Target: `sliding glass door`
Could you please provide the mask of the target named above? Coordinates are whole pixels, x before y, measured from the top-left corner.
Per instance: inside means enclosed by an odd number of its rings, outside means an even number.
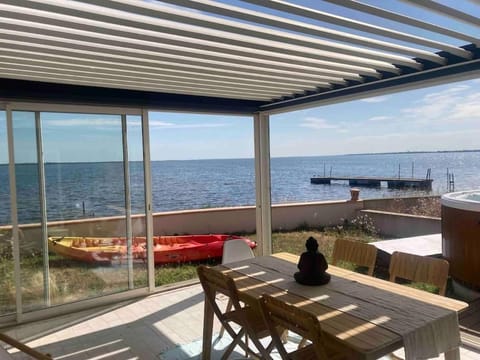
[[[61,304],[69,303],[147,286],[147,258],[145,208],[145,189],[141,114],[108,111],[104,113],[24,110],[20,106],[0,115],[0,136],[3,136],[2,146],[9,142],[11,151],[9,168],[6,159],[0,158],[0,175],[2,200],[11,194],[14,198],[12,210],[3,200],[0,211],[0,271],[5,292],[0,295],[0,316],[16,310],[21,313]],[[16,277],[13,269],[15,249],[11,244],[17,245],[19,273]],[[5,194],[3,182],[13,181],[14,187]],[[8,142],[3,129],[10,127]]]

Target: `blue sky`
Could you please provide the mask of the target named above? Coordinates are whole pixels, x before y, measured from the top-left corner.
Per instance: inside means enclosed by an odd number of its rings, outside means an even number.
[[[300,111],[271,116],[271,156],[308,156],[376,152],[455,150],[480,148],[480,79],[467,81]],[[216,116],[176,113],[150,113],[151,160],[173,160],[219,158],[253,158],[253,124],[251,117]],[[42,114],[45,158],[49,162],[106,161],[120,161],[122,154],[120,118],[116,116],[69,114]],[[32,162],[36,161],[32,114],[16,113],[16,161],[21,162]],[[141,127],[137,118],[129,117],[130,159],[135,160],[141,159]],[[409,7],[402,1],[363,0],[396,11],[411,9],[410,15],[422,18],[427,15],[421,8]],[[461,23],[451,23],[448,19],[429,14],[428,21],[477,35],[479,31]],[[0,164],[8,161],[5,131],[5,113],[0,110]],[[440,0],[439,2],[470,13],[475,5],[469,1]],[[345,16],[358,16],[355,12],[322,2],[321,10],[339,13]],[[413,32],[407,27],[384,20],[375,19],[375,24],[392,26],[399,30]],[[316,1],[298,0],[296,4],[316,7],[320,3]],[[432,35],[417,29],[414,34],[421,36]],[[439,36],[438,40],[460,45],[451,39],[445,39]],[[369,16],[362,16],[361,20],[369,22]],[[232,0],[227,2],[236,5],[238,1]],[[253,9],[259,8],[247,5]]]
[[[480,79],[456,83],[288,113],[271,116],[271,156],[307,156],[373,152],[422,151],[480,149]],[[219,158],[253,158],[253,120],[249,117],[200,115],[196,114],[151,112],[150,116],[151,160],[173,160]],[[44,114],[43,130],[46,161],[121,161],[122,149],[119,116],[68,114]],[[33,122],[32,114],[15,112],[17,141],[17,162],[31,162],[35,160]],[[137,160],[141,157],[141,129],[138,117],[128,117],[130,159]],[[0,112],[0,163],[6,163],[5,112]]]

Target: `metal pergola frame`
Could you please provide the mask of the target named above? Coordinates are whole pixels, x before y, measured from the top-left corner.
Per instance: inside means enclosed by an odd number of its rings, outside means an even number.
[[[64,111],[76,109],[83,111],[113,111],[120,114],[137,113],[142,114],[143,146],[149,148],[148,111],[179,111],[253,116],[254,126],[256,193],[256,225],[262,253],[271,253],[270,153],[269,117],[273,114],[480,77],[479,18],[463,11],[431,0],[399,0],[395,2],[402,11],[376,7],[356,0],[319,0],[309,7],[282,0],[235,0],[241,6],[225,1],[203,0],[165,0],[154,2],[127,0],[0,0],[0,109],[7,109],[9,140],[12,135],[10,109],[30,109],[34,111]],[[151,198],[150,169],[148,165],[144,168],[149,268],[149,291],[154,291],[152,238],[153,232]],[[13,232],[16,263],[19,268],[18,237],[15,227]],[[30,315],[21,315],[21,295],[17,302],[17,321],[24,321]],[[424,16],[412,17],[406,9],[423,10]],[[16,223],[16,203],[12,198],[12,220]],[[480,3],[471,0],[468,4],[480,13]],[[14,163],[13,144],[10,144],[10,162]],[[136,289],[131,294],[145,293],[145,289]],[[115,294],[114,299],[124,298],[126,294]],[[143,160],[149,164],[149,150]],[[92,299],[81,303],[90,304],[98,300]],[[76,309],[77,305],[70,304],[65,308]],[[392,27],[382,24],[387,19]],[[466,31],[453,30],[465,27]]]
[[[25,100],[120,106],[130,105],[171,110],[251,114],[259,111],[284,112],[301,107],[315,106],[340,99],[351,99],[353,95],[366,96],[377,91],[397,91],[468,77],[478,77],[480,69],[479,33],[454,30],[456,25],[479,30],[479,18],[432,0],[399,0],[405,9],[425,11],[424,16],[439,17],[435,23],[403,13],[351,0],[323,0],[308,8],[281,0],[243,0],[240,6],[212,0],[166,0],[155,2],[124,0],[0,0],[0,100]],[[357,17],[341,15],[345,11],[358,13]],[[393,23],[391,28],[380,24],[386,19]],[[480,12],[479,4],[471,1],[471,6]],[[378,25],[362,18],[378,19]],[[416,35],[417,30],[429,35]]]

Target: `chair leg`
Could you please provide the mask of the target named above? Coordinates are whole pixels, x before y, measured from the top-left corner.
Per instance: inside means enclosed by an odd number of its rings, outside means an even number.
[[[298,346],[298,350],[299,349],[303,348],[306,344],[307,340],[306,338],[302,338]]]
[[[241,340],[242,337],[246,335],[244,329],[242,329],[234,336],[232,341],[224,352],[221,358],[221,360],[226,360],[231,354],[237,345],[243,348],[246,353],[248,353],[248,348]]]
[[[227,304],[226,311],[224,312],[228,312],[232,310],[233,304],[232,300],[230,299],[229,299]],[[222,338],[224,334],[225,330],[224,326],[222,326],[220,330],[218,338]]]

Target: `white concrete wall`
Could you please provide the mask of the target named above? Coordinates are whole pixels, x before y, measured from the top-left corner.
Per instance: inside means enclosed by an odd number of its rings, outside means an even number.
[[[373,221],[374,225],[380,235],[388,237],[397,238],[433,234],[441,232],[441,218],[403,214],[373,210],[362,210],[361,213],[370,217]]]
[[[335,201],[308,203],[302,203],[283,205],[276,205],[272,206],[272,230],[291,230],[303,226],[316,227],[342,224],[344,219],[353,219],[359,210],[363,209],[363,201]]]
[[[153,234],[158,235],[191,234],[222,233],[256,233],[255,206],[241,206],[243,207],[215,208],[154,213],[153,226]],[[352,219],[357,215],[358,211],[383,208],[387,207],[395,199],[373,199],[367,200],[351,201],[347,200],[284,204],[272,205],[272,230],[292,230],[302,226],[317,227],[341,224],[344,219]],[[376,227],[382,235],[396,237],[430,234],[440,231],[440,219],[394,214],[383,216],[381,212],[371,210],[366,213],[373,218]],[[125,232],[125,220],[121,217],[106,217],[58,222],[49,222],[48,229],[50,235],[77,236],[123,236]],[[40,224],[21,225],[21,244],[23,249],[39,248],[41,241],[41,231]],[[143,216],[135,215],[132,218],[134,236],[145,236],[145,222]],[[5,233],[0,238],[0,243],[9,239],[10,226],[0,227],[0,233]]]
[[[244,207],[216,208],[154,213],[153,226],[153,234],[158,235],[224,233],[256,233],[255,206],[242,206]],[[339,224],[345,219],[353,218],[357,211],[363,208],[362,201],[353,202],[349,201],[329,201],[321,202],[286,204],[272,205],[272,230],[291,230],[305,225],[310,226],[323,226]],[[58,222],[49,222],[48,227],[49,235],[68,236],[125,236],[125,220],[121,217],[106,217],[102,218],[86,219]],[[21,248],[26,249],[39,248],[41,243],[41,229],[40,224],[21,225]],[[145,236],[145,224],[144,217],[136,215],[132,218],[134,236]],[[0,232],[10,232],[11,226],[0,227]],[[6,240],[10,237],[6,235],[2,237]]]
[[[155,235],[218,233],[252,233],[256,231],[255,206],[241,206],[243,207],[215,208],[154,213],[153,223]],[[291,230],[303,225],[314,226],[323,226],[340,224],[342,219],[354,217],[357,211],[363,208],[362,202],[338,201],[330,201],[326,202],[299,203],[289,204],[272,205],[272,230]],[[110,217],[106,218],[87,219],[64,222],[53,222],[49,224],[49,231],[61,233],[64,229],[71,236],[120,236],[124,234],[125,222],[122,217]],[[144,218],[136,215],[133,219],[134,235],[144,235]],[[24,231],[30,231],[39,230],[38,226],[32,226],[24,227]]]

